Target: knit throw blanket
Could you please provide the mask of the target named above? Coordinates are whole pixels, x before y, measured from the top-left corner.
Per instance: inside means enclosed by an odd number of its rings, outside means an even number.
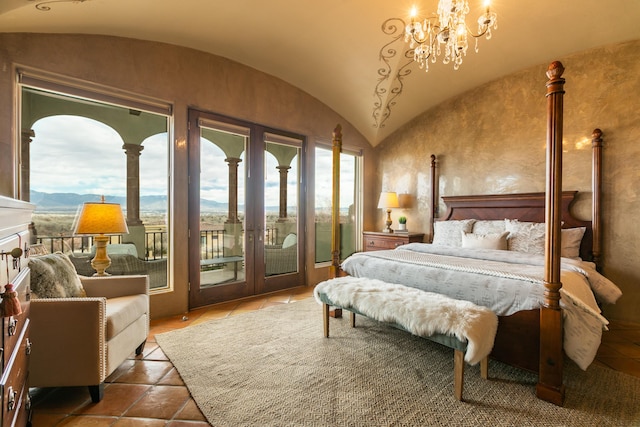
[[[320,302],[319,294],[324,293],[335,305],[346,309],[353,308],[370,318],[378,321],[397,324],[414,335],[425,337],[435,334],[448,334],[468,343],[465,355],[465,361],[473,365],[485,358],[492,350],[498,324],[498,317],[489,309],[467,301],[457,300],[438,294],[424,291],[398,284],[391,284],[375,279],[351,277],[341,277],[319,283],[314,290],[315,299]]]

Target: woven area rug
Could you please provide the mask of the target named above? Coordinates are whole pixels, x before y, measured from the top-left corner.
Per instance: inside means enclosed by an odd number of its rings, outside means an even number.
[[[567,361],[565,374],[567,390],[564,408],[540,400],[535,397],[536,376],[491,360],[488,381],[480,377],[478,366],[466,366],[463,403],[453,397],[453,350],[358,316],[356,329],[350,327],[348,314],[342,319],[331,319],[330,338],[323,338],[321,306],[311,298],[306,300],[213,321],[158,335],[157,342],[176,367],[199,407],[213,426],[556,426],[640,426],[640,379],[598,366],[592,366],[585,372]]]

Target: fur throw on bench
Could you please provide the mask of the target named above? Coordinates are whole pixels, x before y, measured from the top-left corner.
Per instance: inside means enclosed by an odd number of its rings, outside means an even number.
[[[397,284],[391,284],[376,279],[352,277],[348,276],[329,280],[319,283],[314,290],[315,299],[320,302],[319,294],[323,293],[335,304],[347,310],[351,307],[370,318],[378,321],[397,324],[414,335],[426,337],[436,334],[446,334],[454,336],[459,340],[468,342],[464,360],[473,366],[491,353],[497,329],[498,321],[497,315],[487,308],[478,306],[471,302],[453,299],[449,297]]]

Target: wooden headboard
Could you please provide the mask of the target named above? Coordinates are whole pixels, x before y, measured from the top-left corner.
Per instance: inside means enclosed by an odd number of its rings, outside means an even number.
[[[438,220],[456,220],[467,219],[490,220],[515,219],[522,221],[545,223],[545,192],[538,193],[501,194],[491,195],[449,196],[443,196],[442,198],[447,208],[445,215]],[[586,227],[586,231],[581,244],[580,255],[583,260],[593,261],[593,233],[591,221],[583,221],[576,218],[571,214],[570,208],[578,192],[574,191],[562,191],[562,197],[561,210],[562,228]]]

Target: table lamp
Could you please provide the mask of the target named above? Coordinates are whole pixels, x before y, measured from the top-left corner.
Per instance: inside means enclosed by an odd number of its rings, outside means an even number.
[[[91,266],[96,270],[95,276],[109,276],[105,271],[110,265],[111,261],[107,254],[106,247],[109,239],[108,235],[115,235],[128,233],[128,229],[120,204],[114,203],[105,203],[103,195],[100,202],[85,202],[76,218],[74,230],[74,235],[95,235],[94,240],[96,247],[96,251],[95,256],[91,262]]]
[[[384,228],[382,232],[393,233],[393,229],[391,229],[392,220],[390,215],[392,208],[399,208],[399,203],[397,195],[395,192],[381,192],[378,203],[378,208],[385,209],[387,213],[386,223],[385,221],[386,228]]]

